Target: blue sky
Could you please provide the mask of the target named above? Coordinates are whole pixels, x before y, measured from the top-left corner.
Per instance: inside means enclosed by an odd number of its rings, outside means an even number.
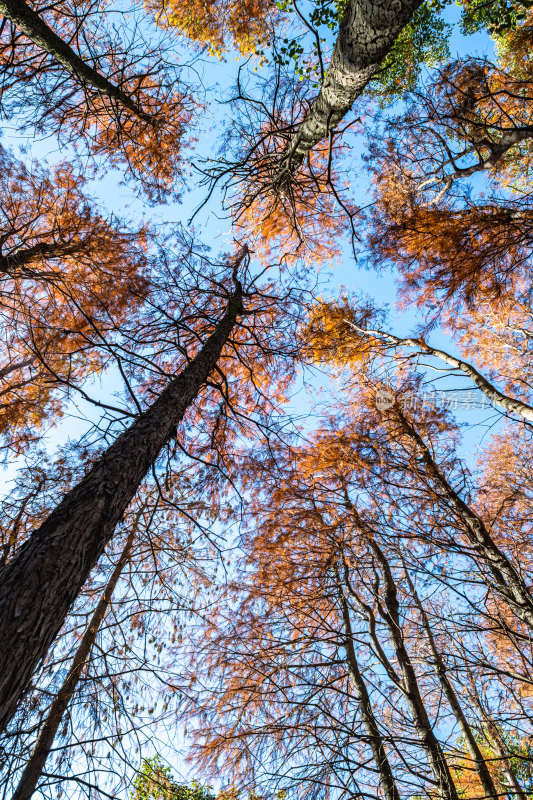
[[[391,273],[377,274],[354,262],[350,248],[346,246],[341,262],[322,274],[323,294],[336,295],[342,287],[349,291],[366,293],[378,300],[380,305],[389,304],[391,308],[390,326],[396,333],[407,334],[419,319],[414,310],[398,311],[394,306],[396,295],[395,279]],[[168,223],[186,222],[204,196],[204,190],[198,186],[193,176],[185,189],[182,202],[151,208],[138,199],[128,187],[120,186],[118,172],[112,170],[105,178],[93,183],[91,189],[108,211],[137,220],[146,219]],[[221,61],[215,58],[204,58],[200,65],[203,83],[208,87],[209,106],[197,132],[198,140],[196,147],[197,158],[212,155],[217,148],[223,119],[229,112],[229,107],[219,105],[219,101],[228,97],[235,81],[239,61],[234,53],[230,53]],[[197,216],[194,227],[200,239],[211,247],[214,253],[231,249],[231,221],[221,212],[220,195],[215,193],[208,206]],[[47,445],[52,452],[70,439],[77,440],[84,427],[90,426],[96,412],[92,406],[81,402],[70,406],[64,420],[47,433]],[[12,124],[3,128],[3,143],[16,149],[23,144],[28,147],[28,152],[36,158],[46,157],[51,164],[70,154],[59,149],[56,142],[49,140],[30,141],[19,136]],[[313,408],[317,400],[327,408],[331,384],[317,373],[305,390],[299,385],[290,406],[295,413],[302,414]],[[369,200],[369,181],[361,163],[360,155],[366,145],[364,136],[360,134],[350,140],[352,166],[349,173],[353,178],[351,191],[358,204],[363,205]],[[464,411],[458,419],[464,424],[465,440],[463,451],[468,457],[475,457],[478,445],[487,432],[482,424],[485,415],[472,411]],[[492,43],[488,35],[462,36],[456,28],[451,41],[452,55],[484,54],[492,52]],[[89,386],[90,392],[101,398],[108,397],[122,387],[114,371],[93,380]],[[188,773],[179,756],[180,741],[172,738],[166,754],[180,773]],[[432,342],[456,352],[452,342],[439,331],[434,331]],[[3,477],[5,490],[9,492],[9,482],[17,466],[16,462],[7,466]],[[458,20],[459,9],[452,5],[446,13],[450,22]]]

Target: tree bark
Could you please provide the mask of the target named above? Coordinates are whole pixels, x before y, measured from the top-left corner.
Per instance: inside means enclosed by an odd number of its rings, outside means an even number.
[[[29,247],[21,249],[10,254],[0,255],[0,275],[5,275],[11,278],[24,277],[29,278],[34,277],[38,278],[43,276],[42,270],[33,270],[31,265],[39,259],[49,259],[60,258],[79,253],[81,248],[79,243],[67,245],[59,242],[40,242]]]
[[[509,559],[496,545],[483,521],[465,502],[453,488],[436,463],[428,447],[420,435],[398,407],[394,407],[403,430],[415,443],[420,451],[422,460],[429,476],[438,487],[441,494],[448,502],[462,524],[463,529],[474,551],[487,566],[494,580],[495,587],[514,613],[533,631],[533,598],[525,581]]]
[[[274,181],[275,185],[284,185],[301,165],[312,148],[323,139],[327,138],[332,130],[348,113],[356,99],[360,96],[372,77],[377,73],[399,34],[421,4],[422,0],[348,0],[331,60],[320,91],[283,156],[281,167]]]
[[[166,443],[172,438],[177,426],[213,370],[242,310],[242,286],[235,280],[236,288],[228,301],[226,311],[209,338],[189,365],[170,382],[155,402],[111,445],[77,486],[73,488],[0,573],[0,731],[5,728],[30,685],[31,676],[61,628],[72,604],[98,560],[147,472]],[[244,257],[244,251],[235,264],[235,271]]]
[[[384,581],[384,607],[381,613],[390,634],[397,660],[401,670],[404,694],[411,712],[419,740],[425,751],[437,785],[439,794],[442,800],[460,800],[447,762],[439,742],[434,733],[419,689],[417,677],[404,641],[399,614],[399,604],[396,586],[387,558],[370,533],[368,533],[367,540],[379,564]]]
[[[130,553],[137,529],[135,525],[128,536],[123,550],[76,651],[66,678],[55,696],[38,736],[35,746],[11,800],[30,800],[40,777],[65,711],[74,693],[102,622],[110,604],[113,593],[122,572],[129,560]]]
[[[348,604],[343,593],[339,590],[339,596],[342,613],[345,638],[344,643],[349,671],[356,693],[362,720],[368,735],[368,739],[373,755],[383,791],[386,800],[400,800],[400,796],[387,755],[384,744],[372,707],[366,684],[359,668],[353,640],[353,635]]]
[[[107,95],[111,99],[126,108],[142,121],[150,122],[153,118],[144,112],[140,106],[125,92],[83,61],[81,57],[43,21],[39,15],[23,0],[0,0],[0,14],[10,20],[25,36],[55,59],[59,63],[73,76],[83,84],[91,87],[101,94]]]
[[[411,593],[421,617],[423,627],[432,656],[434,668],[451,709],[456,719],[470,756],[478,773],[486,797],[490,800],[498,800],[499,794],[471,727],[466,718],[455,690],[449,678],[445,662],[438,648],[426,613],[410,575],[404,562],[404,570]]]

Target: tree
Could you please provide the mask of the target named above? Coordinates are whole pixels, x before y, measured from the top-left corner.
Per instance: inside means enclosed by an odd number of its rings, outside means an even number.
[[[209,526],[226,517],[224,503],[216,500],[216,487],[221,481],[215,466],[199,471],[196,462],[187,458],[173,459],[157,470],[157,475],[144,481],[105,553],[82,590],[41,668],[33,675],[31,689],[2,739],[2,762],[0,782],[10,794],[33,767],[33,778],[39,768],[36,759],[57,720],[57,710],[64,706],[61,721],[37,789],[45,797],[97,788],[104,783],[106,792],[120,797],[131,784],[131,770],[135,768],[136,755],[163,746],[176,713],[175,692],[168,684],[179,658],[182,630],[195,605],[194,597],[201,598],[209,587],[219,561]],[[33,467],[20,475],[20,490],[10,494],[7,512],[18,503],[18,545],[29,537],[38,520],[45,519],[67,489],[78,481],[86,467],[87,454],[70,447],[51,467],[41,460],[36,471]],[[108,593],[108,589],[130,531],[136,531],[127,566],[123,571],[104,618],[94,630],[94,609]],[[77,681],[70,667],[87,641],[93,642]],[[106,756],[110,749],[116,757],[110,762]],[[10,524],[5,524],[5,533],[11,538]]]
[[[327,139],[334,128],[347,114],[372,77],[379,69],[397,37],[420,4],[420,0],[402,0],[386,7],[377,3],[355,0],[349,0],[344,10],[337,40],[327,72],[319,93],[289,143],[273,180],[275,186],[282,186],[300,166],[312,148],[322,140]]]
[[[270,4],[261,0],[242,0],[238,2],[212,3],[214,2],[188,4],[174,0],[150,0],[148,7],[155,14],[158,24],[165,27],[176,28],[199,45],[208,47],[210,53],[220,56],[231,47],[235,47],[244,55],[257,53],[259,47],[267,41],[277,14]]]
[[[109,7],[102,11],[93,3],[55,3],[50,7],[34,8],[23,0],[6,0],[0,7],[4,20],[0,34],[0,62],[2,66],[1,101],[3,111],[27,119],[26,127],[34,127],[37,131],[56,134],[62,143],[79,147],[83,142],[96,167],[98,157],[105,157],[107,164],[119,167],[134,180],[134,185],[154,201],[179,194],[180,156],[195,104],[168,58],[168,50],[143,36],[138,24],[130,41],[121,41],[117,25],[108,25]]]
[[[372,162],[376,184],[376,204],[368,240],[376,265],[390,259],[399,268],[404,279],[404,297],[416,297],[419,303],[435,311],[443,300],[457,308],[462,304],[474,305],[479,299],[517,294],[517,284],[529,278],[530,227],[531,211],[527,186],[530,169],[531,135],[531,66],[526,43],[531,35],[530,13],[517,29],[501,35],[498,62],[480,58],[454,61],[442,67],[428,83],[410,93],[406,113],[390,120],[380,132],[386,135],[372,141]],[[468,190],[467,179],[484,173],[488,181],[484,192]]]
[[[2,679],[1,726],[5,725],[13,714],[26,689],[33,671],[50,646],[75,598],[106,545],[144,476],[174,432],[189,407],[215,367],[242,310],[242,287],[236,276],[237,270],[247,255],[245,250],[235,262],[234,273],[237,287],[229,294],[226,310],[206,342],[179,375],[173,379],[155,402],[114,443],[95,464],[83,480],[69,492],[57,508],[6,566],[0,577],[3,614],[11,622],[3,627],[6,635],[6,661]],[[42,591],[42,575],[46,575],[46,591]],[[37,591],[41,602],[34,603]]]
[[[191,785],[180,784],[172,777],[172,773],[169,767],[162,763],[160,756],[156,755],[150,758],[143,759],[140,769],[135,778],[130,796],[131,800],[214,800],[215,796],[212,792],[210,787],[205,787],[194,780]]]
[[[1,212],[3,232],[0,247],[0,268],[1,280],[0,313],[2,327],[0,351],[2,360],[0,433],[5,444],[18,452],[37,438],[39,428],[59,417],[66,386],[78,385],[88,376],[103,368],[110,354],[90,343],[97,329],[102,337],[115,337],[114,331],[128,319],[132,319],[146,298],[149,285],[146,229],[132,231],[119,219],[105,217],[92,198],[84,192],[84,179],[67,164],[60,164],[53,172],[34,164],[29,168],[2,149],[0,153],[1,172],[0,189],[5,199]]]
[[[97,636],[99,628],[105,616],[112,598],[114,590],[122,572],[128,563],[135,536],[138,531],[131,529],[114,570],[95,609],[89,624],[80,642],[69,667],[68,672],[51,705],[46,718],[41,728],[33,751],[13,795],[13,800],[27,800],[32,797],[59,728],[65,711],[73,695]]]

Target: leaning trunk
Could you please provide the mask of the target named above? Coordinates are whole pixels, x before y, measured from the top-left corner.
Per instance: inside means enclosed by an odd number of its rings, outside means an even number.
[[[170,441],[183,417],[213,370],[242,309],[242,288],[238,285],[229,299],[226,311],[210,337],[197,355],[179,375],[175,377],[152,405],[109,447],[79,484],[70,491],[47,519],[22,547],[0,574],[0,730],[5,728],[29,686],[32,674],[44,657],[63,624],[71,606],[98,560],[147,472],[166,443]]]
[[[421,4],[422,0],[349,0],[340,27],[332,58],[320,91],[284,154],[280,170],[275,180],[276,185],[282,185],[298,169],[314,146],[327,137],[334,128],[350,110],[354,102],[362,93],[373,76],[378,72],[399,34]]]
[[[443,751],[435,735],[423,701],[415,671],[405,644],[401,627],[398,596],[395,582],[386,556],[370,534],[366,537],[380,565],[384,581],[384,602],[383,617],[391,638],[396,657],[401,671],[404,694],[412,716],[419,740],[426,754],[438,788],[439,796],[444,800],[459,800],[459,796]]]
[[[425,610],[419,597],[407,568],[404,563],[404,569],[411,593],[420,614],[423,628],[428,642],[430,651],[432,655],[433,665],[445,696],[456,719],[470,756],[474,764],[484,791],[487,800],[498,800],[499,794],[471,727],[467,720],[456,692],[449,678],[445,662],[438,648]]]
[[[470,544],[480,561],[486,565],[493,579],[491,588],[495,588],[515,614],[533,631],[533,598],[526,583],[519,571],[510,560],[499,548],[492,538],[484,522],[453,488],[435,461],[429,448],[420,435],[400,410],[396,408],[397,417],[403,430],[411,439],[420,451],[422,460],[429,476],[438,488],[439,495],[446,499],[461,524]]]
[[[77,686],[83,670],[111,601],[114,590],[122,572],[128,562],[132,545],[136,534],[136,526],[130,533],[119,559],[76,651],[66,678],[55,696],[38,736],[37,741],[11,800],[30,800],[35,790],[64,714]]]
[[[24,0],[0,0],[0,14],[11,21],[25,36],[51,56],[82,84],[109,98],[127,109],[140,119],[148,122],[152,119],[150,115],[146,114],[130,96],[86,63],[61,37],[56,34]]]

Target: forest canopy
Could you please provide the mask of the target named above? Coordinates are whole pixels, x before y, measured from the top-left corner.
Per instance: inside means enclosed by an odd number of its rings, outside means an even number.
[[[150,0],[136,5],[124,0],[0,0],[0,452],[0,800],[507,800],[533,799],[533,0]]]

